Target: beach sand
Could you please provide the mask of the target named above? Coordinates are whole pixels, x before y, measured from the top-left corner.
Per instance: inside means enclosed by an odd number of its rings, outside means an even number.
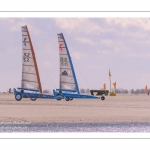
[[[53,99],[37,99],[36,101],[32,101],[24,98],[20,101],[16,101],[14,94],[0,94],[0,123],[12,123],[16,122],[21,123],[27,122],[28,123],[60,123],[67,122],[65,123],[85,122],[89,123],[104,122],[150,122],[150,96],[146,95],[125,95],[125,94],[114,96],[106,96],[104,101],[97,99],[74,99],[71,101],[65,101],[64,99],[60,101]]]

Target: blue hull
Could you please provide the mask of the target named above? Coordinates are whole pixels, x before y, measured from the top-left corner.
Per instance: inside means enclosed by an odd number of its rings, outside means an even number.
[[[81,98],[85,99],[83,98],[92,99],[99,99],[101,98],[96,96],[90,95],[78,94],[70,93],[72,94],[66,93],[61,93],[54,91],[54,95],[56,96],[60,94],[63,98],[67,97],[72,98]]]
[[[14,95],[17,96],[15,95],[19,94],[23,97],[21,98],[34,98],[38,99],[36,98],[49,99],[61,99],[59,98],[63,99],[62,98],[61,96],[56,96],[45,94],[36,93],[24,92],[20,92],[15,90],[17,89],[14,89]]]
[[[80,98],[93,99],[99,99],[99,97],[95,96],[88,95],[78,94],[69,94],[63,93],[62,96],[65,97],[76,98]]]

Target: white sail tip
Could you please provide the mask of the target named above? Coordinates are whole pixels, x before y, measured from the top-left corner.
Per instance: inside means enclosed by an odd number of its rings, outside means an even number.
[[[63,36],[63,33],[59,33],[56,35],[60,36]]]
[[[25,25],[26,26],[21,26],[22,31],[27,31],[27,26]]]

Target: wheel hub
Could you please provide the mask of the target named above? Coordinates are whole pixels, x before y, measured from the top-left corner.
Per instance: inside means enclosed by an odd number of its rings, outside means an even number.
[[[21,97],[22,96],[18,95],[15,97],[19,100]]]

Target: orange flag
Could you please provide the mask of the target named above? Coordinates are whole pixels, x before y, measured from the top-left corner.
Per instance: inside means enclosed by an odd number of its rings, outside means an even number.
[[[113,83],[114,88],[116,88],[116,83],[117,82]]]
[[[104,87],[104,90],[106,90],[106,84],[104,82],[104,86],[103,84]]]
[[[146,84],[145,91],[149,90],[148,89],[147,85]]]

